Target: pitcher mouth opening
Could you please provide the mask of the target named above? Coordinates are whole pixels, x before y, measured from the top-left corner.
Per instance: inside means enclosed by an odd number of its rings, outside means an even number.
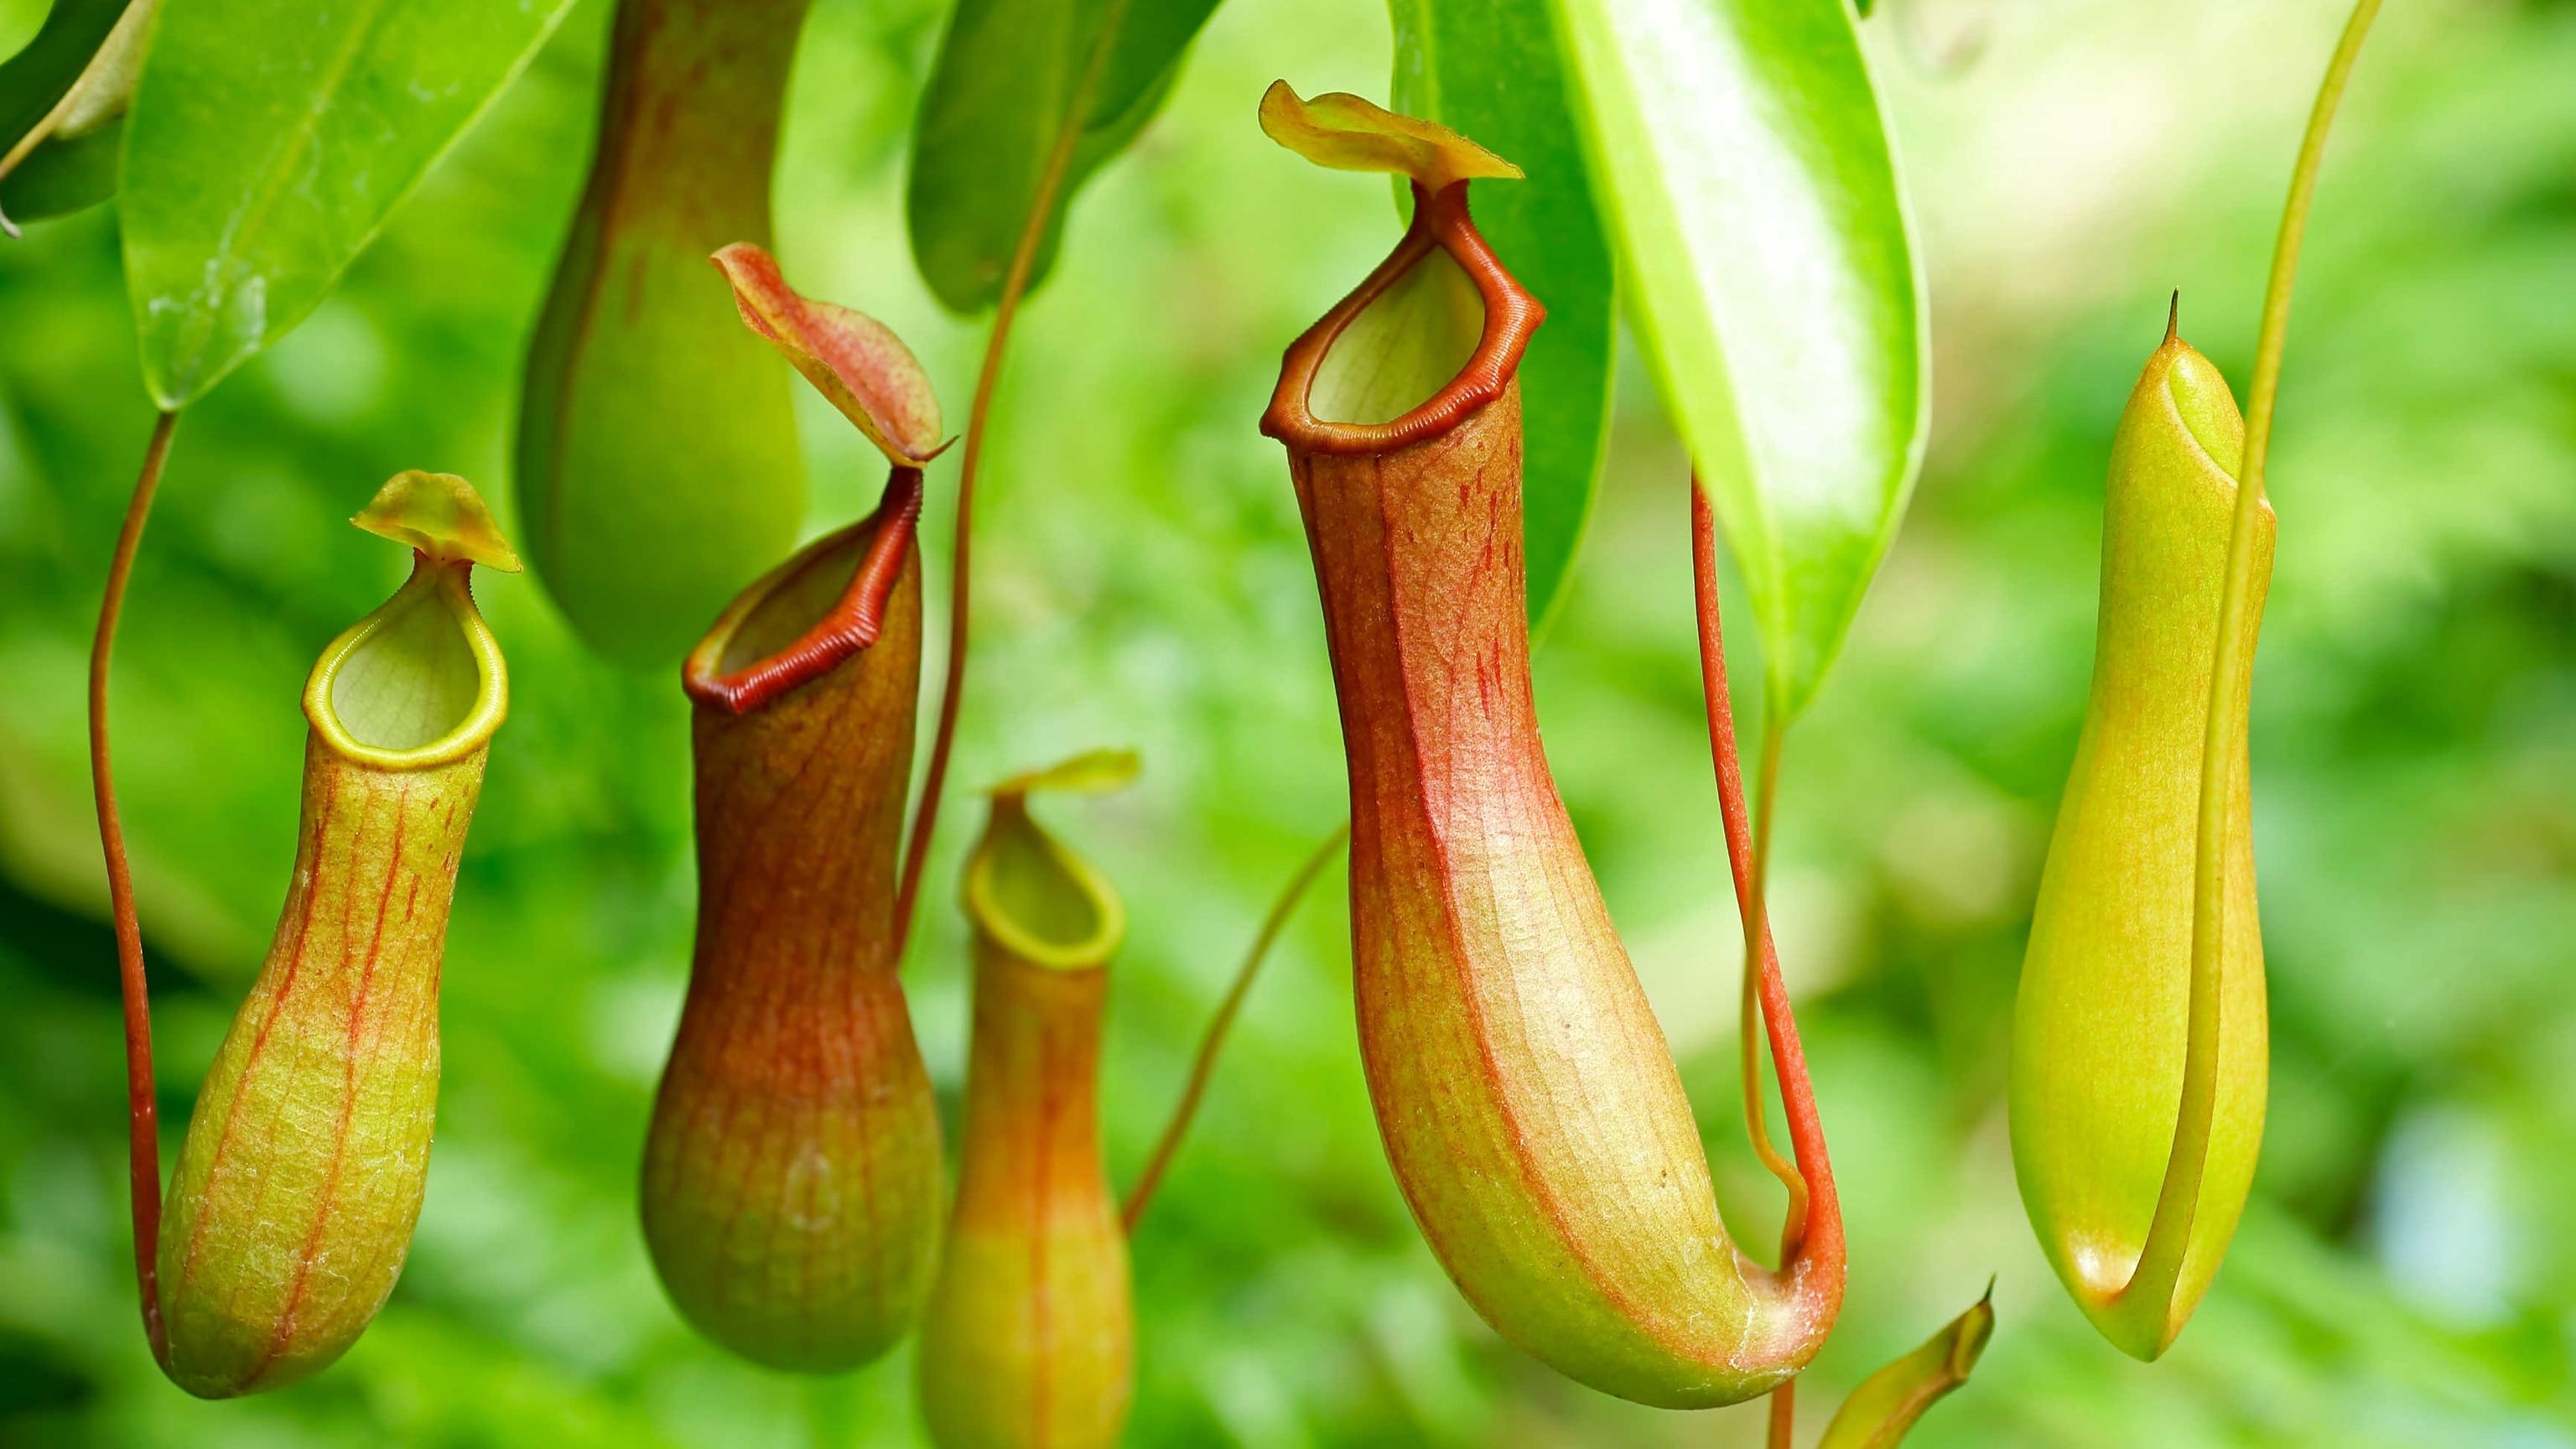
[[[683,663],[683,686],[693,702],[732,715],[744,715],[822,676],[878,640],[890,597],[910,556],[922,499],[922,475],[918,468],[896,466],[876,510],[862,520],[808,544],[736,596]]]
[[[331,642],[308,679],[303,705],[310,724],[335,753],[388,770],[428,768],[462,758],[487,743],[507,712],[506,672],[497,643],[476,609],[469,589],[470,560],[440,560],[416,552],[414,575],[392,598]]]
[[[1350,294],[1288,347],[1280,381],[1260,428],[1298,452],[1352,455],[1386,452],[1436,436],[1500,396],[1511,382],[1544,309],[1505,269],[1471,223],[1464,182],[1460,180],[1434,193],[1414,185],[1414,221],[1385,260]],[[1481,327],[1468,332],[1459,309],[1470,288],[1482,307]]]
[[[975,928],[1027,963],[1058,972],[1097,969],[1107,962],[1125,933],[1125,914],[1120,900],[1099,871],[1029,816],[1024,799],[997,797],[993,819],[969,864],[964,891],[965,908]]]

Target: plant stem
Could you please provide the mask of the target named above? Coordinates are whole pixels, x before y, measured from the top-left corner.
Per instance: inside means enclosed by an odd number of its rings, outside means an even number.
[[[2168,1316],[2179,1282],[2205,1172],[2216,1103],[2224,970],[2225,868],[2229,800],[2236,782],[2233,754],[2245,703],[2241,677],[2249,671],[2252,549],[2299,252],[2328,132],[2380,0],[2358,0],[2329,61],[2297,157],[2270,270],[2254,369],[2239,487],[2235,497],[2204,731],[2196,841],[2190,983],[2184,1080],[2171,1152],[2139,1263],[2120,1296],[2139,1305],[2133,1311]]]
[[[1218,1055],[1262,962],[1309,887],[1348,840],[1351,826],[1347,820],[1335,828],[1297,870],[1272,905],[1230,987],[1208,1024],[1181,1096],[1171,1118],[1122,1207],[1123,1228],[1131,1238],[1201,1104]]]
[[[1768,871],[1786,722],[1766,695],[1753,807],[1752,885],[1749,906],[1744,913],[1750,941],[1771,939],[1767,900]],[[1783,1262],[1794,1253],[1804,1226],[1807,1204],[1805,1181],[1780,1156],[1768,1138],[1767,1127],[1756,1128],[1756,1149],[1788,1191],[1781,1246]],[[1753,1063],[1747,1060],[1747,1071],[1756,1088],[1750,1110],[1753,1122],[1764,1125],[1757,1077],[1751,1076]],[[1744,1005],[1749,1010],[1753,1002],[1752,979],[1748,971]],[[1746,1046],[1753,1047],[1753,1038],[1747,1033]]]
[[[1782,717],[1767,694],[1763,712],[1762,741],[1754,804],[1753,890],[1747,926],[1760,938],[1768,938],[1767,884],[1785,725]],[[1784,1164],[1764,1133],[1757,1133],[1756,1149],[1789,1191],[1781,1235],[1780,1260],[1784,1265],[1794,1257],[1804,1230],[1807,1201],[1804,1179],[1791,1172],[1783,1176]],[[1792,1449],[1797,1381],[1791,1378],[1770,1394],[1767,1415],[1766,1449]],[[1749,1085],[1758,1092],[1754,1063],[1748,1054],[1745,1067]],[[1746,979],[1745,1010],[1751,1009],[1752,984],[1749,972]],[[1751,1107],[1755,1122],[1764,1120],[1758,1096]],[[1749,1031],[1744,1041],[1749,1053],[1754,1045]]]
[[[1777,1148],[1769,1134],[1761,1069],[1761,1018],[1757,987],[1763,944],[1769,937],[1766,894],[1769,836],[1781,754],[1781,726],[1777,713],[1765,705],[1762,755],[1756,785],[1749,888],[1740,904],[1744,936],[1739,1017],[1741,1090],[1751,1149],[1788,1192],[1788,1217],[1784,1232],[1783,1259],[1794,1250],[1795,1229],[1804,1219],[1807,1192],[1804,1178]],[[1715,557],[1714,522],[1702,489],[1695,478],[1691,482],[1695,603],[1714,629],[1719,585]],[[1703,690],[1714,700],[1727,689],[1722,653],[1713,654],[1703,639]]]
[[[1747,1098],[1755,1145],[1791,1192],[1783,1235],[1782,1272],[1791,1272],[1796,1258],[1821,1245],[1821,1254],[1839,1260],[1842,1232],[1839,1206],[1813,1092],[1762,899],[1761,856],[1746,806],[1724,658],[1715,552],[1715,522],[1704,491],[1694,478],[1690,486],[1694,582],[1707,721],[1732,874],[1740,911],[1746,923],[1747,972],[1758,988],[1759,1015],[1766,1029],[1795,1162],[1781,1162],[1762,1125],[1757,1080]],[[1763,773],[1764,817],[1776,782],[1779,731],[1775,715],[1767,717]]]
[[[135,558],[160,480],[178,415],[164,410],[156,418],[111,560],[92,648],[88,678],[89,747],[95,799],[118,956],[128,1082],[130,1206],[141,1313],[156,1361],[168,1364],[167,1341],[158,1290],[156,1257],[161,1201],[158,1129],[146,971],[130,869],[112,777],[108,710],[111,655]]]
[[[953,748],[967,662],[970,606],[970,548],[974,486],[980,470],[990,410],[1008,341],[1083,128],[1082,121],[1123,20],[1127,0],[1112,0],[1100,17],[1098,32],[1083,72],[1067,99],[1062,129],[1039,174],[1027,218],[1005,275],[971,403],[961,462],[952,547],[948,644],[940,708],[921,798],[916,808],[900,873],[890,959],[900,965],[914,919],[920,883],[940,808]]]
[[[1780,1260],[1784,1268],[1794,1258],[1804,1233],[1809,1195],[1806,1179],[1778,1150],[1768,1131],[1760,1063],[1757,969],[1771,940],[1767,909],[1767,873],[1784,733],[1782,718],[1766,696],[1751,834],[1749,884],[1739,877],[1739,902],[1745,935],[1739,1018],[1741,1085],[1749,1134],[1755,1154],[1783,1185],[1788,1195],[1781,1237]],[[1702,620],[1703,686],[1711,702],[1712,749],[1719,748],[1716,703],[1727,694],[1722,648],[1717,635],[1718,591],[1714,520],[1703,489],[1691,479],[1694,588]],[[1795,1379],[1789,1380],[1769,1395],[1767,1449],[1790,1449],[1794,1427]],[[1741,814],[1740,781],[1736,804],[1726,807],[1725,769],[1720,767],[1722,807]]]

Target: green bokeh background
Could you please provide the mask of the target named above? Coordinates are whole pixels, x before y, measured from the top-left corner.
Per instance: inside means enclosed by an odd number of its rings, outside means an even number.
[[[2381,22],[2328,161],[2298,302],[2272,472],[2282,539],[2254,706],[2256,816],[2274,1007],[2272,1120],[2255,1201],[2220,1283],[2170,1357],[2150,1369],[2096,1340],[2047,1274],[2012,1188],[2001,1101],[2010,999],[2029,903],[2088,678],[2102,475],[2114,418],[2179,286],[2184,332],[2242,384],[2281,185],[2340,2],[1886,0],[1868,31],[1905,160],[1934,299],[1935,432],[1916,501],[1835,677],[1789,744],[1776,910],[1853,1230],[1848,1310],[1800,1395],[1811,1437],[1844,1387],[1998,1282],[1999,1333],[1977,1376],[1908,1442],[1943,1446],[2576,1446],[2576,136],[2576,4],[2407,0]],[[368,1337],[320,1380],[251,1402],[196,1404],[152,1368],[131,1303],[113,962],[82,760],[82,662],[107,553],[147,426],[109,209],[0,246],[0,1443],[15,1445],[901,1445],[917,1440],[907,1355],[829,1382],[779,1378],[726,1359],[679,1324],[644,1261],[633,1193],[650,1092],[679,1008],[691,917],[683,702],[672,678],[626,676],[582,653],[529,580],[481,581],[516,687],[460,882],[445,978],[445,1089],[426,1209],[403,1283]],[[1051,808],[1126,891],[1135,927],[1116,973],[1106,1095],[1112,1179],[1139,1166],[1252,923],[1341,807],[1340,748],[1307,555],[1278,448],[1253,432],[1283,344],[1372,264],[1395,232],[1384,182],[1300,165],[1251,124],[1266,81],[1384,94],[1389,42],[1374,0],[1229,0],[1206,31],[1164,117],[1082,199],[1003,381],[979,520],[977,646],[958,763],[968,787],[1093,744],[1138,746],[1149,772],[1124,796]],[[402,560],[341,522],[397,469],[462,471],[502,501],[520,354],[579,183],[607,7],[591,0],[305,325],[189,415],[136,576],[116,679],[119,764],[155,975],[164,1121],[175,1128],[260,955],[292,861],[304,673],[320,645],[398,582]],[[1759,1410],[1680,1416],[1614,1403],[1554,1377],[1482,1328],[1419,1243],[1382,1162],[1355,1056],[1338,870],[1283,942],[1135,1255],[1141,1313],[1135,1445],[1755,1445]],[[1731,1221],[1766,1238],[1778,1195],[1744,1150],[1732,1069],[1735,939],[1691,652],[1682,458],[1630,353],[1603,494],[1536,683],[1556,772],[1699,1105]],[[941,21],[933,0],[820,0],[801,55],[780,182],[780,251],[801,286],[883,316],[913,342],[960,418],[982,333],[937,311],[904,250],[903,138]],[[943,829],[911,984],[923,1041],[953,1124],[966,1024],[954,870],[977,807],[967,794]],[[845,424],[803,396],[815,532],[869,507],[883,470]],[[933,470],[929,545],[944,555],[954,463]],[[34,0],[0,0],[0,48],[33,28]],[[1748,612],[1733,599],[1739,681],[1758,681]]]

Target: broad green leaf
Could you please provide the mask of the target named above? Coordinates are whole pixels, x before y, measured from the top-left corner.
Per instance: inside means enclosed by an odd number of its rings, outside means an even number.
[[[1047,215],[1027,284],[1033,291],[1050,267],[1072,197],[1089,175],[1131,141],[1155,111],[1177,73],[1183,52],[1218,0],[959,0],[923,98],[912,151],[908,211],[913,253],[933,291],[950,309],[967,314],[995,304],[1056,152],[1071,132],[1070,153]]]
[[[0,179],[0,216],[11,222],[39,221],[70,215],[106,201],[116,193],[122,122],[111,122],[101,129],[76,138],[49,140],[33,148],[21,163]]]
[[[149,3],[139,6],[133,22],[110,43],[129,7],[125,0],[57,0],[35,36],[0,68],[0,231],[16,234],[12,220],[45,219],[84,210],[114,193],[123,109],[143,31],[150,19]]]
[[[1522,362],[1524,434],[1524,551],[1532,627],[1542,627],[1563,592],[1600,477],[1615,367],[1615,292],[1613,259],[1593,202],[1578,124],[1568,108],[1565,78],[1545,0],[1389,0],[1395,28],[1394,110],[1438,121],[1518,164],[1526,179],[1474,190],[1474,216],[1499,258],[1548,311]]]
[[[95,57],[126,8],[126,0],[55,0],[36,36],[0,67],[0,154],[9,151],[47,119]]]
[[[139,330],[147,388],[164,408],[183,407],[308,314],[428,169],[523,66],[571,4],[562,0],[170,0],[156,27],[127,125],[122,210],[127,283]]]
[[[1741,564],[1764,640],[1769,700],[1783,721],[1805,707],[1830,665],[1891,538],[1919,461],[1928,401],[1923,293],[1887,136],[1845,0],[1552,0],[1578,83],[1594,175],[1621,246],[1623,282],[1647,357]]]

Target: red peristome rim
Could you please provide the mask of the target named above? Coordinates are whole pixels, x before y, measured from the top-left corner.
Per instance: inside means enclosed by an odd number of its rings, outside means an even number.
[[[1469,214],[1465,182],[1457,182],[1432,195],[1416,184],[1414,221],[1388,257],[1353,291],[1287,348],[1280,380],[1260,430],[1301,452],[1351,455],[1386,452],[1445,432],[1471,413],[1498,398],[1512,380],[1532,333],[1544,318],[1545,308],[1511,276],[1475,229]],[[1431,398],[1394,421],[1380,424],[1329,422],[1314,417],[1307,403],[1315,377],[1330,348],[1349,324],[1412,266],[1435,248],[1447,251],[1476,286],[1486,305],[1485,327],[1479,344],[1457,376]]]
[[[919,468],[895,466],[875,511],[862,520],[806,546],[737,597],[683,663],[683,689],[696,704],[739,716],[746,714],[823,675],[879,638],[888,601],[911,549],[923,500],[923,478]],[[804,633],[780,651],[727,675],[713,672],[733,634],[778,585],[818,554],[868,529],[875,533],[840,600]]]

